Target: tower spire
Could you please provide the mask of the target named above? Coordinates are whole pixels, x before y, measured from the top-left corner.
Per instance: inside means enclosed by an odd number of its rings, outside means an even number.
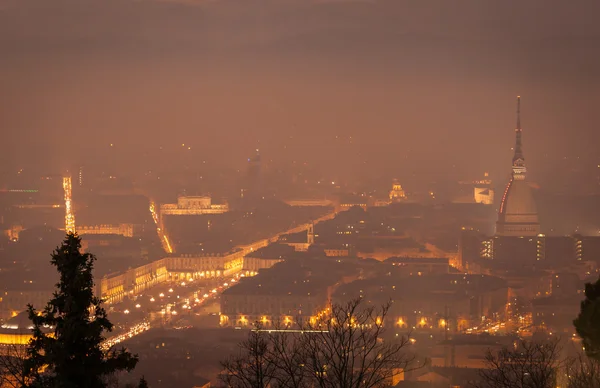
[[[517,120],[515,132],[516,136],[516,141],[514,150],[513,163],[513,175],[521,175],[525,173],[525,160],[522,149],[522,133],[520,111],[520,96],[517,96]]]
[[[517,131],[521,131],[520,114],[520,96],[517,96],[517,125],[516,127]]]

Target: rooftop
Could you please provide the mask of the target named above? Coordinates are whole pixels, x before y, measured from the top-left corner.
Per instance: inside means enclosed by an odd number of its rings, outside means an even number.
[[[222,295],[256,294],[269,295],[303,294],[324,292],[326,288],[338,282],[341,278],[358,272],[358,267],[353,263],[322,259],[301,259],[299,260],[288,260],[277,264],[270,269],[259,272],[256,276],[242,279],[238,284],[224,291]]]
[[[391,257],[383,262],[390,263],[395,263],[418,264],[444,264],[448,265],[450,259],[446,258],[421,258],[399,257]]]

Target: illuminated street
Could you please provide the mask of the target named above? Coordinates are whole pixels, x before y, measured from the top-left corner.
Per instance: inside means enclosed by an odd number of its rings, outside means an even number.
[[[115,324],[115,330],[118,334],[109,338],[105,342],[105,347],[111,347],[148,330],[152,327],[158,327],[167,326],[176,328],[180,322],[184,320],[192,314],[199,315],[203,307],[216,301],[224,290],[234,285],[243,275],[237,274],[230,278],[220,278],[164,284],[153,288],[151,293],[138,295],[130,300],[110,306],[110,315]]]
[[[152,218],[156,226],[157,230],[158,237],[163,247],[164,251],[170,254],[174,252],[165,232],[161,226],[160,219],[159,221],[159,216],[156,210],[156,205],[154,201],[150,199],[149,205],[149,209],[151,213]]]

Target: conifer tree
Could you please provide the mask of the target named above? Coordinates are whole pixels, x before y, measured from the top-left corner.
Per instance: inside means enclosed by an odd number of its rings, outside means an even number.
[[[138,388],[149,388],[148,384],[144,377],[141,377],[141,378],[139,382]]]
[[[60,275],[53,297],[42,311],[36,311],[32,305],[28,306],[29,317],[33,323],[33,337],[28,347],[25,368],[28,379],[32,382],[27,386],[38,388],[106,388],[106,377],[120,371],[130,371],[137,365],[138,357],[123,350],[103,350],[101,345],[104,340],[104,333],[112,331],[113,325],[109,320],[99,298],[95,296],[92,271],[95,257],[88,253],[80,253],[81,239],[73,233],[68,233],[61,246],[53,252],[51,262],[56,268]]]
[[[581,308],[578,317],[574,320],[574,324],[577,334],[582,338],[587,356],[600,362],[600,279],[594,283],[587,283],[585,286],[585,298],[581,303]]]

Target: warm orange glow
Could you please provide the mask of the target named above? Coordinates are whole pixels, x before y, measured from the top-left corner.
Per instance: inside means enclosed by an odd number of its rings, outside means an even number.
[[[225,325],[227,324],[229,320],[228,316],[224,315],[220,315],[220,325]]]
[[[0,334],[0,344],[19,345],[27,345],[32,337],[32,334]]]
[[[65,231],[68,233],[75,233],[75,222],[74,215],[72,210],[71,189],[71,178],[72,177],[68,176],[63,178],[63,184],[65,207]]]

